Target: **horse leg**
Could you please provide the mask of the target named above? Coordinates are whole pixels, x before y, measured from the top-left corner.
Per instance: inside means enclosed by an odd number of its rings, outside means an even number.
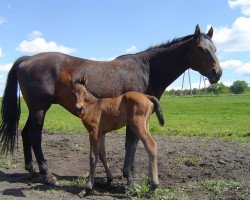
[[[158,177],[157,160],[157,144],[147,129],[146,124],[146,120],[145,120],[142,118],[136,117],[139,119],[134,119],[131,126],[137,135],[138,137],[142,142],[148,154],[149,160],[149,175],[150,173],[149,179],[151,182],[150,187],[150,191],[153,191],[158,187],[159,183]]]
[[[100,139],[99,153],[99,157],[105,169],[107,177],[107,182],[109,186],[110,186],[113,179],[109,166],[107,163],[106,155],[105,142],[105,135],[102,135]]]
[[[59,184],[57,181],[56,177],[52,175],[48,168],[47,162],[44,157],[41,144],[42,140],[42,130],[44,122],[45,114],[46,114],[46,110],[38,110],[40,111],[32,112],[30,114],[30,128],[31,142],[32,148],[33,150],[38,164],[39,170],[44,182],[51,185],[58,186]]]
[[[129,126],[127,126],[126,129],[126,133],[125,150],[125,157],[123,169],[123,175],[126,179],[127,177],[128,185],[133,185],[135,172],[134,169],[134,161],[135,153],[137,148],[138,142],[138,138],[137,136]],[[132,178],[130,175],[131,171],[132,173]]]
[[[23,148],[24,154],[25,166],[25,170],[29,171],[30,177],[32,177],[36,174],[33,168],[32,150],[31,143],[31,139],[29,133],[28,135],[29,131],[28,129],[30,122],[30,118],[28,118],[26,122],[25,126],[22,131],[21,136],[22,134]]]

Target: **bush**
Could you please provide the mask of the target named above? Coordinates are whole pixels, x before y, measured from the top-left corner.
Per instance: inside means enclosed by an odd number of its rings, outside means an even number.
[[[228,93],[228,88],[222,83],[217,83],[213,84],[208,87],[208,91],[209,93],[218,94],[223,94]]]
[[[234,82],[230,88],[230,91],[234,94],[242,94],[244,92],[248,89],[248,83],[246,81],[242,81],[238,80]]]

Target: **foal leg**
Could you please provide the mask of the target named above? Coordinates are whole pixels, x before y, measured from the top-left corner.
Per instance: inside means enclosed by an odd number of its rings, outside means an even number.
[[[148,154],[149,160],[149,172],[150,176],[149,179],[151,180],[150,191],[153,191],[158,187],[159,183],[158,177],[157,158],[157,144],[148,131],[146,125],[146,120],[143,120],[145,119],[137,117],[140,119],[135,119],[132,123],[132,127],[136,133],[137,135],[144,145],[145,148]]]
[[[100,138],[99,154],[99,157],[104,167],[106,172],[108,186],[109,184],[110,186],[113,179],[109,166],[107,163],[106,155],[105,142],[105,135],[102,135]]]
[[[137,148],[138,142],[138,138],[137,136],[129,126],[127,126],[126,129],[126,133],[125,150],[125,157],[123,169],[123,175],[128,181],[128,185],[133,184],[134,180],[133,181],[135,173],[134,170],[134,161],[135,153]],[[132,171],[132,177],[130,176],[131,174]]]
[[[80,197],[84,197],[85,196],[92,190],[94,185],[94,181],[95,171],[98,160],[99,146],[100,140],[99,140],[97,132],[93,132],[95,131],[89,133],[90,147],[90,156],[89,154],[90,160],[90,170],[88,183],[86,184],[85,189],[78,194]]]

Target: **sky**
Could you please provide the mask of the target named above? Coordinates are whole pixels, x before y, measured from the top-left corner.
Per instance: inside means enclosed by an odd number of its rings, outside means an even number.
[[[5,86],[7,74],[15,60],[19,57],[25,55],[33,55],[40,52],[51,51],[57,51],[79,57],[96,60],[111,60],[118,56],[123,54],[140,52],[151,46],[194,33],[195,27],[198,23],[202,32],[207,32],[212,25],[214,32],[213,40],[217,48],[217,56],[223,69],[223,74],[220,81],[229,87],[235,80],[245,80],[250,86],[250,0],[173,0],[73,0],[45,0],[41,1],[37,0],[30,0],[26,1],[16,0],[0,0],[0,96],[2,96]],[[201,77],[199,73],[191,70],[190,77],[192,88],[199,87]],[[183,74],[173,83],[167,89],[181,89]],[[188,76],[186,72],[184,84],[184,88],[189,88]],[[209,85],[207,80],[200,85],[205,86]]]

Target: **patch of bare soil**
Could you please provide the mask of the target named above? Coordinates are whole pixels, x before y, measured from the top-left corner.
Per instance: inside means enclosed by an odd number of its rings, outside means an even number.
[[[249,143],[243,143],[235,141],[229,141],[218,139],[210,139],[158,136],[154,136],[158,144],[158,165],[160,184],[160,188],[165,189],[171,193],[171,195],[161,197],[167,199],[225,199],[232,200],[249,198],[250,182],[250,147]],[[21,146],[15,156],[13,163],[0,156],[0,188],[0,199],[80,199],[77,195],[82,189],[81,181],[84,182],[82,177],[88,173],[89,169],[89,160],[88,155],[89,149],[88,136],[77,134],[60,134],[44,133],[43,138],[43,149],[50,169],[59,180],[60,186],[54,188],[40,183],[39,179],[33,180],[29,178],[24,168],[23,156]],[[116,134],[108,134],[106,138],[106,143],[108,162],[111,168],[114,178],[111,187],[107,187],[104,169],[100,162],[98,164],[93,194],[85,199],[128,199],[126,181],[122,176],[122,169],[125,151],[124,148],[125,136]],[[147,155],[142,144],[139,143],[135,159],[137,174],[147,173],[148,160]]]

